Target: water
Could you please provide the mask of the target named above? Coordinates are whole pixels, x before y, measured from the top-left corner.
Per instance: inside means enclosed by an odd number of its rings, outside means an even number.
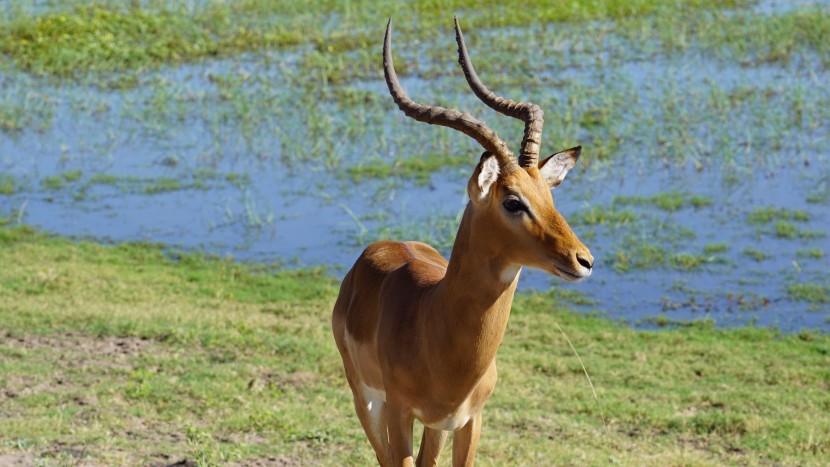
[[[381,79],[368,77],[339,84],[322,84],[306,71],[308,51],[300,48],[186,65],[143,74],[138,88],[109,90],[87,84],[57,84],[23,75],[6,65],[0,79],[0,105],[21,111],[23,129],[0,132],[0,172],[14,178],[15,193],[0,196],[0,213],[62,235],[117,241],[151,241],[235,258],[300,266],[326,265],[340,276],[368,242],[383,237],[428,240],[447,255],[459,213],[465,205],[464,186],[481,149],[461,134],[407,120],[394,107]],[[653,52],[654,44],[633,44],[612,35],[579,43],[577,27],[560,26],[561,41],[533,74],[512,73],[510,62],[529,63],[531,51],[474,51],[483,79],[513,98],[531,97],[546,110],[544,153],[582,142],[584,158],[555,194],[556,204],[597,258],[594,275],[582,284],[567,285],[534,271],[524,272],[521,287],[540,289],[555,287],[578,292],[594,304],[574,306],[642,327],[710,317],[718,325],[772,325],[790,332],[812,327],[830,331],[828,304],[797,300],[793,291],[799,284],[830,288],[828,265],[830,91],[828,71],[806,53],[788,65],[766,64],[746,68],[693,49],[668,55]],[[396,62],[409,67],[401,82],[415,100],[461,108],[483,118],[517,149],[522,124],[487,110],[467,90],[443,37],[434,44],[396,45]],[[399,177],[353,181],[348,169],[427,154],[469,155],[470,164],[439,171],[425,185]],[[650,204],[624,204],[625,197],[650,197],[673,192],[709,200],[711,204],[669,211]],[[772,207],[806,212],[806,219],[778,219],[756,225],[748,220],[755,210]],[[630,221],[594,225],[581,217],[594,208],[635,213]],[[665,257],[651,263],[637,261],[644,245],[658,246]],[[679,268],[674,258],[686,254],[703,261],[699,267]],[[781,13],[781,3],[763,2],[755,9],[766,14]],[[423,47],[439,52],[414,63]],[[536,32],[511,29],[512,39]],[[796,230],[780,231],[779,220]],[[751,251],[762,252],[764,259],[753,259]]]

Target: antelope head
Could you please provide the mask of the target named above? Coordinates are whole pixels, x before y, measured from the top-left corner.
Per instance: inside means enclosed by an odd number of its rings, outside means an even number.
[[[412,101],[401,87],[394,69],[391,53],[391,18],[387,26],[383,51],[385,79],[394,101],[407,116],[422,122],[449,127],[460,131],[476,140],[485,150],[467,186],[471,202],[473,231],[485,236],[482,248],[517,266],[527,266],[540,269],[571,282],[582,280],[592,273],[593,257],[555,207],[551,190],[561,183],[580,155],[581,146],[558,152],[540,161],[539,155],[543,122],[543,113],[540,107],[530,102],[516,102],[497,96],[482,84],[471,63],[457,18],[455,18],[455,28],[460,64],[470,87],[479,99],[497,112],[524,121],[525,129],[518,160],[514,156],[505,142],[483,122],[466,113],[437,106],[427,106]]]

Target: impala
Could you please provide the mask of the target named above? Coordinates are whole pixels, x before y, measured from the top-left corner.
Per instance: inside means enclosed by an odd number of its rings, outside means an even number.
[[[571,148],[538,161],[544,113],[537,105],[527,102],[515,102],[496,96],[481,83],[469,59],[457,18],[455,27],[460,63],[467,81],[478,98],[498,112],[525,121],[525,129],[518,161],[504,141],[481,121],[468,114],[436,106],[428,106],[412,102],[400,85],[391,58],[391,18],[384,37],[383,62],[385,79],[394,102],[407,116],[422,122],[454,128],[475,139],[485,150],[467,185],[469,198],[448,263],[434,248],[419,242],[380,241],[367,247],[344,278],[333,311],[332,328],[353,396],[356,413],[381,465],[413,465],[413,422],[416,417],[425,426],[416,465],[436,465],[448,431],[455,431],[452,450],[453,465],[472,465],[481,428],[483,407],[496,387],[495,355],[503,338],[522,266],[539,268],[572,283],[590,276],[593,258],[554,206],[551,189],[561,183],[580,155],[580,147]]]

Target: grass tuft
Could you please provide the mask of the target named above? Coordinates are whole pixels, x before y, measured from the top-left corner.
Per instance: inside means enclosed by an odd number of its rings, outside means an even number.
[[[14,194],[16,190],[15,179],[11,175],[5,174],[0,174],[0,195],[9,195]]]
[[[613,204],[643,206],[650,205],[666,211],[676,211],[688,207],[700,208],[710,206],[712,203],[711,198],[707,196],[684,194],[679,192],[668,192],[646,197],[636,196],[616,196],[613,202]]]
[[[766,207],[759,207],[747,214],[747,222],[754,225],[767,224],[776,221],[785,221],[792,220],[800,222],[807,222],[811,218],[808,212],[800,210],[791,210],[786,208]]]
[[[788,294],[794,300],[807,302],[815,304],[824,303],[830,303],[830,286],[816,283],[797,283],[788,286]]]
[[[10,56],[22,69],[38,74],[54,74],[60,76],[72,76],[80,72],[105,72],[150,67],[161,63],[182,61],[217,54],[216,45],[209,32],[181,11],[165,10],[150,12],[139,9],[123,11],[95,5],[63,13],[50,13],[36,17],[21,17],[6,26],[3,37],[0,41],[0,51]]]
[[[385,179],[393,176],[413,180],[420,185],[426,185],[430,180],[431,175],[435,172],[450,167],[455,167],[473,164],[469,156],[456,156],[433,153],[428,153],[408,158],[401,158],[391,163],[379,161],[348,167],[346,173],[353,182],[357,183],[366,178],[375,179]]]

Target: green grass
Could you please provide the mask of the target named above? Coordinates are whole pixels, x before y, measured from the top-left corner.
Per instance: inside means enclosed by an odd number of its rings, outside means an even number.
[[[612,207],[608,208],[601,206],[592,206],[588,208],[578,211],[576,216],[573,221],[575,224],[590,225],[607,225],[614,226],[624,224],[630,224],[635,222],[640,219],[640,215],[629,209],[618,210]]]
[[[61,173],[61,177],[68,182],[74,182],[78,181],[81,177],[83,173],[80,169],[74,169]]]
[[[666,211],[676,211],[688,207],[701,208],[711,206],[712,202],[710,196],[694,195],[677,192],[665,192],[646,197],[638,196],[619,196],[615,197],[613,203],[625,206],[631,205],[638,206],[650,205]]]
[[[224,182],[238,186],[244,186],[248,181],[246,177],[233,173],[221,174],[213,170],[197,169],[190,173],[183,173],[176,177],[163,176],[157,177],[144,177],[103,173],[94,174],[84,181],[76,195],[84,197],[89,189],[96,186],[106,186],[113,187],[124,193],[132,193],[152,195],[176,191],[193,189],[198,190],[205,190],[213,187],[216,183]],[[82,173],[71,171],[58,176],[51,177],[56,184],[55,188],[62,188],[64,180],[73,182],[81,179]]]
[[[144,192],[148,194],[155,194],[172,191],[177,191],[182,189],[182,184],[178,179],[167,177],[159,177],[161,178],[154,179],[144,187]],[[200,187],[204,187],[204,183],[201,183]]]
[[[816,8],[803,8],[784,14],[761,16],[742,14],[721,18],[713,22],[699,38],[709,47],[721,47],[731,49],[739,60],[746,63],[791,62],[797,50],[811,50],[826,64],[830,64],[830,14],[826,9]]]
[[[766,207],[760,207],[752,210],[747,216],[747,222],[754,225],[767,224],[776,221],[787,221],[792,220],[800,222],[807,222],[811,218],[808,212],[800,210],[791,210],[786,208]]]
[[[650,38],[655,35],[664,49],[673,50],[697,49],[726,58],[746,66],[755,66],[772,63],[786,64],[792,62],[795,57],[807,55],[815,56],[825,65],[830,64],[830,15],[821,5],[802,5],[787,13],[758,14],[738,8],[733,11],[722,9],[706,9],[679,21],[677,10],[659,8],[649,22],[634,18],[623,21],[623,32],[634,38]]]
[[[4,36],[0,43],[0,51],[12,57],[22,69],[39,74],[55,74],[61,76],[69,76],[87,71],[113,71],[145,67],[167,62],[181,61],[216,54],[215,42],[210,36],[210,32],[193,21],[182,12],[170,11],[147,12],[140,9],[122,11],[100,6],[78,7],[70,12],[48,13],[39,17],[22,17],[4,26]]]
[[[625,235],[616,247],[613,256],[609,258],[610,265],[616,272],[623,273],[634,270],[646,270],[666,268],[682,271],[693,271],[702,269],[706,265],[726,264],[728,259],[718,254],[726,251],[726,246],[722,244],[712,244],[704,246],[703,252],[699,254],[686,251],[672,251],[671,248],[682,248],[678,243],[684,236],[684,232],[671,232],[666,224],[659,228],[665,231],[652,236],[636,235]]]
[[[771,256],[764,252],[756,248],[750,246],[743,249],[741,254],[754,260],[754,261],[759,262],[770,258]]]
[[[61,189],[65,186],[65,182],[64,178],[58,175],[53,175],[44,177],[41,181],[41,186],[46,190],[57,190]]]
[[[26,227],[0,228],[0,356],[0,417],[0,453],[26,460],[82,461],[116,466],[189,460],[209,465],[225,463],[373,464],[374,457],[356,418],[328,326],[338,283],[320,270],[286,272],[269,265],[247,264],[195,254],[176,254],[152,244],[99,245],[46,236]],[[830,375],[830,338],[813,332],[791,337],[768,329],[725,329],[694,325],[652,333],[619,327],[606,320],[572,313],[555,301],[560,294],[519,294],[499,356],[500,382],[486,408],[478,459],[482,465],[537,464],[553,459],[566,464],[688,464],[825,463],[830,457],[830,398],[825,387]],[[580,365],[556,325],[560,325],[578,349],[596,387],[600,403],[594,402]]]
[[[115,175],[111,174],[103,173],[96,173],[89,179],[88,183],[91,185],[116,185],[119,181],[119,177]]]
[[[372,161],[355,166],[348,167],[346,173],[350,180],[357,183],[364,179],[386,179],[390,177],[397,177],[414,180],[417,184],[422,185],[429,183],[431,175],[439,170],[468,165],[472,167],[473,162],[468,155],[457,156],[434,153],[428,153],[407,158],[400,158],[392,162],[380,161]]]
[[[144,7],[118,2],[45,11],[36,17],[18,10],[0,25],[0,52],[12,58],[19,67],[30,72],[68,77],[89,73],[133,70],[265,48],[281,48],[311,43],[320,54],[329,55],[364,49],[377,43],[377,30],[386,18],[394,14],[398,20],[397,29],[401,34],[426,38],[435,30],[446,29],[452,12],[460,13],[467,28],[476,29],[557,22],[572,22],[642,18],[667,9],[676,12],[729,7],[748,4],[746,0],[719,2],[712,0],[690,0],[679,2],[664,0],[641,0],[626,2],[607,0],[570,1],[550,0],[531,5],[517,0],[479,2],[474,9],[460,1],[438,4],[434,2],[367,1],[347,2],[321,1],[300,5],[286,1],[247,0],[231,3],[209,1],[194,9],[176,8],[152,3]],[[339,20],[333,28],[320,26],[331,15]]]
[[[628,237],[623,241],[623,246],[616,251],[612,260],[613,268],[618,272],[626,272],[630,270],[647,269],[659,268],[665,265],[668,253],[665,248],[648,241],[641,241],[634,238]]]
[[[9,195],[14,194],[16,190],[15,179],[13,176],[6,174],[0,174],[0,195]]]
[[[25,119],[26,109],[22,106],[0,106],[0,130],[7,133],[17,132],[23,129],[25,125]]]
[[[403,210],[397,213],[382,212],[360,219],[353,217],[358,231],[351,233],[351,243],[355,246],[363,246],[373,242],[388,239],[405,238],[426,243],[448,256],[455,239],[462,212],[452,215],[435,212],[428,214],[424,220],[414,218],[409,211]],[[362,224],[363,220],[377,220],[378,222],[372,229],[368,229]]]
[[[796,256],[804,258],[820,259],[824,257],[826,253],[822,249],[818,248],[813,248],[806,250],[796,250]]]
[[[820,230],[801,229],[793,222],[806,223],[810,221],[811,217],[809,212],[801,210],[793,210],[785,208],[767,207],[758,207],[749,212],[746,217],[747,222],[752,225],[764,225],[773,223],[772,233],[778,238],[787,239],[794,239],[799,238],[804,239],[821,238],[827,234]]]
[[[792,299],[816,304],[821,303],[830,303],[830,286],[828,285],[816,283],[799,283],[797,284],[791,284],[787,290],[789,295]]]
[[[686,271],[696,270],[707,264],[721,264],[725,262],[723,258],[715,256],[711,254],[698,255],[696,254],[681,252],[672,255],[669,260],[669,265],[675,269]]]
[[[782,238],[787,238],[789,239],[797,237],[797,229],[794,224],[784,220],[780,220],[775,223],[775,233],[777,237]]]
[[[705,245],[703,250],[704,254],[708,254],[709,255],[717,253],[725,253],[729,248],[728,244],[724,243],[711,243]]]

